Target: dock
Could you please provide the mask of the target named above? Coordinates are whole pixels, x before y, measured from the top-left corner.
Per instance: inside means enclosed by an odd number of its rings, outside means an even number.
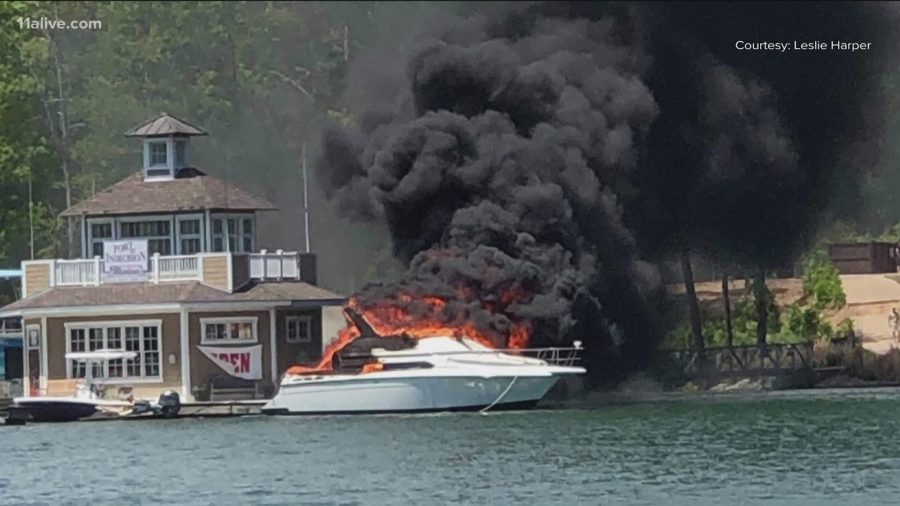
[[[182,403],[180,408],[179,413],[170,419],[199,418],[218,418],[252,416],[262,415],[261,409],[269,399],[261,400],[244,400]],[[150,415],[118,416],[99,414],[78,422],[119,421],[140,421],[163,420],[163,417]],[[7,425],[21,425],[21,423],[7,422],[8,409],[11,403],[11,399],[0,399],[0,426]]]
[[[262,407],[268,402],[268,398],[264,400],[215,401],[182,403],[179,413],[176,418],[230,417],[241,416],[260,415]]]

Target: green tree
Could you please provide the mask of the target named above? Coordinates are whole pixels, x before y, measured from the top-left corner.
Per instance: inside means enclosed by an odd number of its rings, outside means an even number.
[[[41,96],[41,84],[32,71],[29,64],[39,39],[35,33],[18,28],[17,19],[29,12],[31,5],[24,2],[0,2],[0,47],[8,48],[0,52],[0,187],[4,192],[0,204],[0,266],[15,266],[20,261],[48,249],[56,250],[55,221],[52,209],[54,187],[45,183],[55,180],[49,169],[57,162],[40,108]]]

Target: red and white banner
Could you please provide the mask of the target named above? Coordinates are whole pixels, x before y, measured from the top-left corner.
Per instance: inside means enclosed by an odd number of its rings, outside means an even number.
[[[198,348],[209,358],[225,371],[233,376],[249,380],[258,380],[262,379],[262,360],[261,345],[257,345],[246,347],[221,347],[199,346]]]

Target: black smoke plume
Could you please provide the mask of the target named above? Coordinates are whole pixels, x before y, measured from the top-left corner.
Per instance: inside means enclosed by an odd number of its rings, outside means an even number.
[[[767,267],[790,258],[804,242],[835,182],[853,185],[857,172],[841,165],[847,150],[876,130],[864,106],[877,95],[878,67],[888,49],[880,6],[847,4],[729,5],[549,3],[479,9],[426,38],[409,56],[402,85],[386,100],[382,78],[390,63],[362,56],[359,65],[379,66],[378,94],[352,127],[327,129],[316,172],[328,195],[347,216],[387,223],[395,255],[411,266],[402,280],[365,287],[356,297],[361,308],[387,299],[407,305],[410,313],[437,311],[420,300],[431,295],[448,301],[438,316],[450,326],[466,320],[500,337],[514,324],[525,323],[533,330],[532,345],[579,339],[586,343],[595,378],[609,378],[645,364],[665,325],[659,318],[660,278],[653,264],[687,247]],[[877,48],[866,54],[745,54],[734,49],[736,40],[855,40],[872,42]],[[367,71],[357,68],[349,74],[364,88]]]

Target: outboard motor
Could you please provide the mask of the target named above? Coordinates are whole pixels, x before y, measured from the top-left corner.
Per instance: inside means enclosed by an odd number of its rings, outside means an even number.
[[[172,390],[165,390],[160,396],[157,402],[157,411],[165,418],[171,418],[177,415],[180,410],[180,397],[178,393]]]

